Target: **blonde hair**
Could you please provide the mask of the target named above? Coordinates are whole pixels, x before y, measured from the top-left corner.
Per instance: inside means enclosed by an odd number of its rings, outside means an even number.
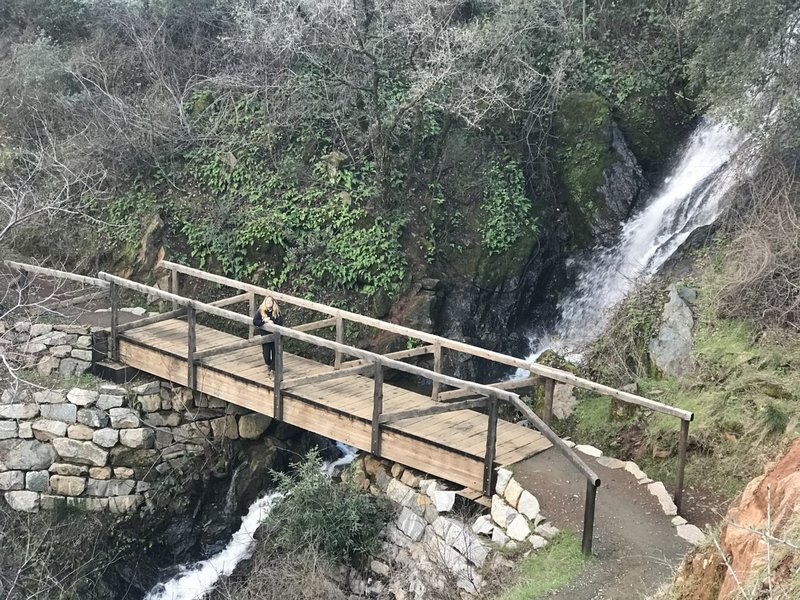
[[[272,301],[272,313],[274,318],[280,316],[280,309],[277,303],[272,296],[266,296],[259,307],[262,317],[266,317],[267,313],[267,301],[270,300]]]

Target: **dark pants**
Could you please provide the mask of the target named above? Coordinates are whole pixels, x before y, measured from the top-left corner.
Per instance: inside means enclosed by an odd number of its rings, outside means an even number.
[[[262,355],[265,363],[267,367],[272,368],[274,360],[275,354],[275,346],[274,342],[270,342],[262,344]]]

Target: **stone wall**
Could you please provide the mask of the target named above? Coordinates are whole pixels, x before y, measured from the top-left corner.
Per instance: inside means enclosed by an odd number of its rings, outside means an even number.
[[[259,439],[273,419],[168,383],[157,381],[121,386],[95,379],[89,384],[73,387],[59,385],[66,375],[82,374],[91,365],[90,330],[81,326],[40,325],[23,322],[9,327],[14,333],[14,352],[7,353],[19,364],[37,369],[53,381],[53,388],[20,387],[4,390],[0,396],[0,490],[9,506],[17,510],[32,512],[53,508],[60,503],[93,511],[108,510],[115,514],[131,511],[149,500],[154,483],[159,477],[181,467],[188,458],[205,452],[210,445],[224,440]]]
[[[402,465],[367,455],[356,459],[349,475],[373,495],[386,498],[396,509],[395,516],[383,531],[381,551],[369,562],[368,577],[349,575],[350,590],[357,595],[379,596],[388,591],[398,600],[442,597],[443,589],[456,590],[463,598],[479,595],[484,584],[482,572],[496,573],[514,565],[499,550],[540,550],[559,532],[540,515],[538,500],[515,481],[510,471],[500,469],[496,490],[490,509],[478,510],[481,506],[461,497],[444,483],[407,468]]]

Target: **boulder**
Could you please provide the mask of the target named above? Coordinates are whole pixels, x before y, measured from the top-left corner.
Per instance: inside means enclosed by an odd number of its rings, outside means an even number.
[[[67,394],[67,400],[71,403],[81,407],[86,407],[95,404],[99,396],[98,392],[91,390],[86,390],[79,388],[72,388]]]
[[[517,506],[517,510],[529,520],[533,521],[540,515],[540,506],[536,497],[525,489],[521,494]]]
[[[37,440],[44,442],[50,441],[56,438],[64,437],[67,430],[67,424],[61,421],[58,421],[46,419],[38,419],[32,423],[32,428],[34,436]]]
[[[21,471],[8,471],[4,472],[0,472],[0,491],[6,491],[21,490],[25,488],[25,474]]]
[[[686,375],[694,370],[694,362],[691,355],[692,349],[692,331],[694,323],[693,315],[690,307],[680,295],[675,285],[671,285],[669,289],[669,299],[664,307],[661,319],[661,325],[657,335],[649,344],[650,355],[657,367],[666,375],[681,376]]]
[[[0,440],[15,438],[17,438],[18,434],[18,427],[16,421],[0,421]]]
[[[140,420],[137,413],[131,409],[127,408],[111,408],[109,411],[111,427],[117,429],[137,428],[140,427]]]
[[[50,466],[49,471],[52,474],[71,476],[82,476],[88,474],[88,467],[85,465],[78,465],[67,463],[55,463]]]
[[[507,469],[501,468],[497,472],[497,479],[495,489],[497,494],[501,496],[504,494],[507,486],[513,476],[513,472]]]
[[[119,433],[119,439],[121,444],[130,448],[152,448],[155,440],[155,435],[152,429],[142,428],[135,428],[133,429],[122,429]]]
[[[513,507],[516,507],[523,490],[522,486],[516,481],[513,477],[509,482],[507,486],[503,495],[508,504]]]
[[[68,427],[67,432],[67,438],[85,441],[89,441],[93,439],[94,430],[92,428],[82,424],[73,424]]]
[[[4,496],[6,501],[11,508],[18,511],[29,512],[29,513],[38,512],[39,508],[39,493],[25,490],[21,491],[11,491],[5,492]]]
[[[102,428],[107,426],[109,422],[109,415],[104,410],[97,408],[80,408],[77,413],[77,422],[93,428]]]
[[[212,434],[215,439],[239,439],[239,434],[237,422],[233,415],[225,415],[227,416],[214,419],[210,422],[211,426]],[[177,413],[169,413],[173,415]]]
[[[154,394],[140,395],[137,399],[142,411],[149,413],[159,411],[161,408],[162,400],[159,392]]]
[[[239,436],[244,439],[258,439],[266,430],[272,422],[272,418],[268,416],[257,413],[252,413],[239,416],[238,428]]]
[[[24,439],[29,439],[33,438],[32,424],[29,422],[18,422],[18,437]]]
[[[0,440],[0,470],[37,470],[49,468],[56,459],[56,453],[52,445],[33,440],[10,439],[8,440]]]
[[[531,533],[530,525],[525,517],[520,514],[516,514],[510,521],[506,529],[506,533],[512,540],[519,541],[525,540]]]
[[[93,467],[89,468],[89,474],[90,480],[107,480],[111,479],[112,475],[112,471],[111,467]]]
[[[427,525],[426,521],[409,509],[404,507],[397,519],[397,528],[413,541],[417,541],[421,540],[424,532]]]
[[[16,403],[10,404],[0,405],[0,419],[29,419],[34,418],[39,415],[39,406],[33,403]]]
[[[56,404],[63,403],[66,399],[66,390],[53,389],[55,390],[44,390],[36,392],[33,395],[34,401],[38,404]]]
[[[53,446],[60,457],[82,464],[87,464],[97,466],[104,466],[108,460],[108,451],[103,449],[89,441],[80,441],[63,438],[53,439]]]
[[[46,419],[60,421],[69,424],[75,423],[77,418],[77,406],[70,403],[62,403],[60,404],[45,404],[40,406],[41,416]]]
[[[82,494],[86,488],[86,480],[81,477],[56,475],[51,475],[49,484],[52,493],[61,496],[78,496]]]
[[[92,362],[92,351],[85,349],[76,349],[78,348],[72,350],[70,355],[71,357],[81,361]]]
[[[105,411],[123,406],[126,400],[125,396],[121,395],[106,394],[100,393],[96,403],[96,407]]]
[[[116,445],[119,440],[119,430],[109,428],[105,428],[94,431],[92,438],[92,441],[97,445],[104,448],[110,448]]]

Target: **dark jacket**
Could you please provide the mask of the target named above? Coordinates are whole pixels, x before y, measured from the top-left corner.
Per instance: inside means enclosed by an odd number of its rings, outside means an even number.
[[[261,335],[267,335],[272,333],[260,328],[264,324],[264,320],[262,317],[261,311],[258,309],[253,319],[253,324]],[[267,312],[267,316],[272,319],[272,320],[275,325],[282,326],[284,321],[283,320],[283,315],[279,315],[273,318],[272,311],[268,310]]]

